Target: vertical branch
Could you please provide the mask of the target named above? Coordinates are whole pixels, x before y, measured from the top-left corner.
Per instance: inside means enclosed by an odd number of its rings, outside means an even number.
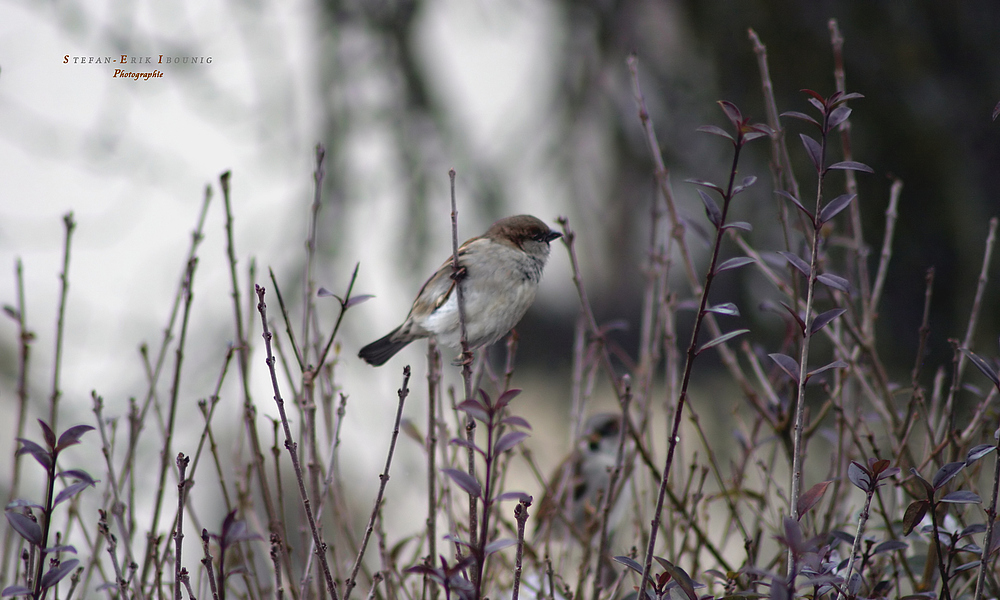
[[[471,399],[473,395],[472,382],[472,356],[468,344],[464,294],[462,282],[466,274],[459,261],[458,230],[458,216],[456,194],[456,170],[449,170],[450,186],[453,259],[451,276],[455,283],[455,290],[459,312],[460,336],[462,373],[464,385],[464,400]],[[475,478],[475,462],[474,441],[476,425],[474,419],[466,415],[466,434],[469,442],[468,453],[468,470],[471,477]],[[476,540],[478,527],[476,496],[469,494],[469,540]],[[478,580],[473,582],[478,587]]]
[[[285,409],[284,402],[279,389],[275,367],[275,361],[271,347],[271,339],[272,335],[268,327],[266,316],[266,305],[264,301],[265,289],[259,285],[255,285],[255,290],[258,297],[258,310],[260,314],[262,327],[262,336],[265,342],[266,358],[276,405],[278,410],[285,437],[284,445],[290,456],[293,465],[301,501],[309,524],[314,544],[314,551],[322,566],[328,592],[334,600],[339,599],[326,556],[327,546],[322,540],[311,506],[305,485],[296,445],[293,440]]]
[[[61,286],[56,328],[55,351],[52,380],[52,391],[50,399],[49,425],[53,430],[57,430],[58,404],[61,396],[60,383],[62,351],[63,351],[65,311],[68,293],[69,281],[69,266],[72,235],[75,229],[76,224],[73,218],[73,212],[68,212],[63,218],[65,235],[62,271],[60,275]]]
[[[238,357],[243,395],[243,418],[250,447],[251,456],[268,521],[269,532],[278,534],[284,541],[286,537],[282,518],[276,511],[264,465],[264,458],[256,424],[256,410],[250,392],[250,382],[249,363],[250,347],[244,326],[242,314],[240,289],[236,268],[237,261],[233,231],[233,216],[230,199],[230,172],[226,171],[220,176],[226,219],[227,254],[229,260],[231,287],[237,341]],[[285,564],[286,573],[291,573],[291,561],[287,552],[282,554]],[[297,598],[297,590],[293,587],[291,591],[293,598]]]
[[[179,471],[178,496],[178,504],[175,529],[174,533],[175,547],[174,568],[175,566],[174,595],[174,600],[182,600],[181,585],[186,578],[182,573],[183,569],[182,565],[183,515],[187,492],[190,482],[186,477],[186,473],[190,458],[181,453],[176,457],[176,463]]]
[[[409,392],[408,385],[411,373],[410,366],[405,366],[403,372],[403,382],[401,388],[397,391],[398,401],[396,416],[385,465],[383,472],[379,475],[380,485],[363,539],[350,575],[345,584],[344,600],[348,600],[353,589],[357,583],[357,575],[382,505],[382,501],[389,478],[389,473],[400,426],[404,404]]]
[[[193,296],[193,279],[198,260],[194,258],[189,262],[184,291],[184,306],[181,325],[181,330],[176,351],[175,365],[170,397],[170,404],[164,439],[160,457],[159,483],[157,488],[152,517],[152,522],[149,532],[149,541],[142,571],[140,577],[139,587],[144,586],[150,573],[150,568],[153,567],[157,534],[162,506],[166,489],[166,480],[169,472],[172,438],[175,428],[180,384],[186,339]]]
[[[437,448],[437,421],[436,414],[437,400],[440,395],[441,369],[441,356],[433,337],[428,340],[428,415],[426,439],[426,446],[428,466],[427,471],[428,493],[428,513],[426,523],[426,534],[428,549],[427,565],[432,568],[437,557],[436,534],[437,482],[436,454]],[[424,589],[430,586],[432,600],[438,600],[438,586],[434,585],[429,586],[429,579],[425,574],[424,579]]]
[[[18,257],[15,262],[15,269],[17,293],[17,305],[15,318],[18,324],[18,338],[19,342],[17,394],[18,398],[18,412],[15,439],[24,438],[25,425],[27,414],[28,392],[27,383],[30,352],[30,345],[34,338],[34,334],[27,329],[25,296],[22,261]],[[13,527],[7,527],[4,532],[3,551],[0,557],[0,582],[6,582],[8,570],[10,563],[9,559],[14,531]],[[14,452],[12,474],[8,501],[14,500],[18,496],[21,465],[21,454]]]

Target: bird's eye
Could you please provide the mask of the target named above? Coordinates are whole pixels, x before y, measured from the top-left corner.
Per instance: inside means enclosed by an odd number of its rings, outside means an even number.
[[[599,442],[595,441],[591,441],[589,444],[589,449],[594,452],[596,452],[599,448]]]

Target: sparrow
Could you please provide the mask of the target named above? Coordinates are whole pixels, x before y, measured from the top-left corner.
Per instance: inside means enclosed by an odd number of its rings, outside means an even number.
[[[550,242],[560,237],[561,233],[551,230],[544,222],[531,215],[516,215],[497,220],[483,235],[468,239],[458,250],[458,255],[466,321],[467,339],[470,349],[487,346],[499,340],[519,322],[534,300],[539,282],[550,252]],[[417,339],[435,336],[442,345],[459,349],[461,336],[456,288],[451,256],[422,286],[403,324],[381,338],[363,347],[358,356],[373,366],[381,366],[408,344]]]
[[[572,453],[563,460],[550,478],[538,509],[536,534],[561,535],[568,530],[579,542],[587,544],[596,532],[601,516],[600,512],[610,481],[611,471],[616,465],[622,422],[621,414],[599,413],[587,419],[581,437]],[[614,499],[615,503],[609,516],[609,530],[619,518],[619,499]],[[628,474],[627,468],[619,476],[619,484]]]
[[[596,553],[602,512],[611,479],[611,472],[617,463],[622,423],[621,414],[602,413],[591,416],[586,422],[582,434],[573,452],[562,461],[549,481],[538,508],[535,539],[547,541],[553,537],[561,537],[582,547],[589,545]],[[628,488],[619,485],[631,474],[631,464],[626,464],[617,479],[616,488],[622,493],[612,500],[613,504],[608,516],[607,528],[609,543],[613,543],[613,537],[627,505],[625,498]],[[605,587],[610,587],[617,578],[615,565],[609,553],[598,558],[598,575]],[[629,446],[625,446],[625,455],[629,454]]]

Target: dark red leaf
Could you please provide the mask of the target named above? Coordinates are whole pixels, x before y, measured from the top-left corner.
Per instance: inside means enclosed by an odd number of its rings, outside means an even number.
[[[911,503],[907,508],[904,515],[903,523],[904,527],[903,534],[904,536],[908,535],[922,520],[925,515],[929,505],[928,501],[924,500],[918,500]]]
[[[820,500],[832,481],[825,481],[816,484],[800,495],[797,508],[797,512],[800,520],[803,515],[814,507]]]

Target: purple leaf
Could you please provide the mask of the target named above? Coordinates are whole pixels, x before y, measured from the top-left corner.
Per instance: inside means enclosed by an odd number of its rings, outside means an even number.
[[[825,481],[814,485],[800,496],[798,503],[798,508],[797,513],[800,519],[807,512],[817,504],[822,497],[832,481]]]
[[[501,410],[523,391],[520,389],[515,388],[504,391],[498,398],[495,406],[495,410]]]
[[[982,444],[974,447],[967,452],[966,465],[970,464],[981,458],[996,449],[995,445],[987,444]]]
[[[704,180],[696,179],[686,179],[685,182],[704,187],[706,187],[715,191],[721,196],[723,196],[724,192],[721,187],[713,183]]]
[[[852,461],[848,468],[848,477],[851,483],[867,494],[872,488],[871,476],[865,467],[856,461]]]
[[[324,287],[320,287],[317,292],[317,297],[333,297],[339,300],[339,296],[338,296]]]
[[[522,427],[530,430],[532,429],[530,423],[525,419],[519,416],[512,415],[504,418],[501,422],[504,424],[511,426]]]
[[[870,167],[862,163],[854,161],[843,161],[832,164],[827,169],[850,170],[859,171],[869,173],[874,173],[874,170]]]
[[[1000,391],[1000,377],[995,369],[984,359],[967,348],[961,348],[962,352],[968,357],[979,370],[993,382],[995,387]]]
[[[449,468],[441,470],[448,476],[462,489],[471,496],[475,498],[481,498],[482,492],[479,482],[466,472],[461,470]]]
[[[755,259],[748,257],[735,257],[725,261],[716,268],[716,273],[720,273],[724,271],[738,268],[751,263],[755,263]]]
[[[13,529],[32,545],[39,547],[42,545],[42,531],[38,523],[22,513],[10,510],[6,510],[5,514]]]
[[[941,467],[935,474],[932,480],[932,486],[935,491],[939,490],[948,482],[958,474],[967,464],[963,461],[949,463]]]
[[[703,189],[698,189],[697,191],[705,207],[706,214],[709,220],[717,228],[722,224],[722,215],[721,211],[713,199]]]
[[[804,337],[805,331],[805,324],[801,316],[788,305],[784,301],[780,301],[780,305],[791,315],[798,325],[801,333]]]
[[[824,372],[828,370],[839,368],[847,368],[849,365],[845,362],[841,360],[837,360],[821,367],[808,372],[806,377],[807,381],[814,376]]]
[[[732,194],[734,196],[740,193],[751,186],[756,182],[757,178],[754,176],[746,176],[740,184],[734,187]]]
[[[24,586],[18,585],[12,585],[3,589],[0,593],[0,597],[12,597],[16,596],[29,595],[33,593],[33,590]]]
[[[722,129],[716,126],[708,125],[697,127],[697,131],[719,136],[729,140],[730,141],[735,143],[734,139],[729,133]]]
[[[699,354],[705,350],[723,343],[731,339],[749,332],[749,329],[739,329],[722,335],[709,341],[696,351]]]
[[[497,501],[507,501],[514,500],[528,502],[532,502],[532,496],[529,495],[523,492],[513,491],[505,492],[499,495],[494,499]]]
[[[75,547],[71,545],[61,545],[57,546],[52,546],[44,549],[42,553],[54,553],[67,552],[77,554],[77,551]]]
[[[29,454],[35,458],[47,471],[52,467],[52,458],[49,451],[32,441],[22,438],[16,438],[23,445],[17,450],[16,455]]]
[[[42,430],[44,439],[47,445],[50,449],[54,447],[56,443],[56,437],[52,429],[44,420],[38,419],[39,424]]]
[[[779,190],[775,192],[775,193],[790,200],[793,204],[809,218],[810,222],[813,222],[813,215],[807,208],[802,205],[800,201],[791,194],[783,190]]]
[[[705,311],[717,314],[733,316],[740,316],[740,313],[737,307],[734,303],[725,303],[707,308]]]
[[[779,251],[778,253],[786,259],[788,263],[805,276],[809,277],[811,270],[809,264],[806,262],[796,254],[788,251]]]
[[[70,499],[87,487],[93,485],[92,483],[84,481],[79,481],[66,487],[58,493],[54,500],[54,506],[55,506],[66,500]]]
[[[71,559],[63,562],[56,567],[53,567],[42,576],[41,585],[43,590],[48,589],[54,586],[74,569],[79,563],[79,559]]]
[[[845,209],[856,196],[856,194],[844,194],[827,203],[820,212],[819,223],[823,224],[829,221],[840,212]]]
[[[742,221],[736,221],[724,225],[723,229],[738,229],[749,232],[753,231],[753,227],[750,223]]]
[[[904,536],[908,535],[923,519],[929,506],[928,500],[916,500],[909,505],[905,512],[903,522],[904,527],[903,532]]]
[[[613,559],[617,562],[623,565],[632,570],[641,576],[643,572],[643,566],[633,559],[627,556],[615,556]]]
[[[61,450],[73,445],[78,444],[81,436],[85,433],[95,428],[88,425],[78,425],[70,428],[63,432],[60,436],[55,450]]]
[[[739,128],[743,122],[742,114],[736,105],[727,101],[719,101],[718,103],[726,115],[726,116],[735,127]]]
[[[798,119],[812,124],[820,128],[820,124],[811,116],[801,112],[795,111],[789,111],[781,114],[780,116],[784,117],[788,117]]]
[[[494,451],[497,455],[511,449],[525,439],[529,437],[528,433],[518,431],[505,433],[496,443]]]
[[[941,498],[940,502],[959,504],[981,504],[982,502],[981,498],[973,492],[965,490],[959,490],[950,493]]]
[[[484,423],[489,422],[489,415],[485,406],[484,406],[477,400],[470,399],[462,402],[457,405],[457,408],[476,419]]]
[[[800,134],[800,137],[810,159],[817,172],[820,172],[822,167],[821,163],[822,159],[822,147],[815,139],[805,134]]]
[[[485,554],[488,556],[503,549],[517,544],[517,541],[511,538],[502,538],[504,539],[495,540],[486,545]]]
[[[877,545],[873,550],[873,554],[878,554],[891,551],[908,549],[908,543],[898,540],[888,540]]]
[[[817,276],[817,281],[827,286],[841,291],[849,295],[851,294],[852,289],[850,283],[845,279],[835,275],[824,273]]]
[[[828,126],[831,130],[841,124],[848,119],[852,111],[848,106],[839,106],[830,113],[827,120]]]
[[[798,382],[799,378],[799,366],[796,360],[787,355],[779,353],[773,353],[768,355],[793,381]]]
[[[363,295],[351,296],[344,305],[343,308],[345,309],[353,307],[375,297],[374,295],[368,294],[361,294]]]
[[[810,329],[810,334],[812,335],[818,332],[829,323],[847,311],[843,308],[836,308],[824,312],[814,317]]]
[[[485,457],[485,452],[481,449],[474,443],[466,439],[455,437],[457,438],[453,438],[448,442],[451,444],[473,450],[477,452]]]

